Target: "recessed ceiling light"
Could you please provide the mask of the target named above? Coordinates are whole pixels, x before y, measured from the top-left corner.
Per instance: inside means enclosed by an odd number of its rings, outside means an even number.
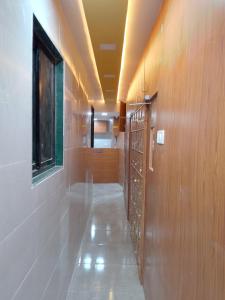
[[[115,51],[116,49],[116,44],[112,43],[113,44],[100,44],[100,50],[105,51]]]
[[[109,114],[105,112],[104,112],[100,114],[103,116],[107,116]]]
[[[104,78],[115,78],[115,75],[113,74],[106,74],[105,73]]]

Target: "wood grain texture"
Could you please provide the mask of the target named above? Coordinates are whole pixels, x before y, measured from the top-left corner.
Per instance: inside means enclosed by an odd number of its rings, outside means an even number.
[[[95,133],[107,133],[109,130],[109,122],[104,120],[97,120],[99,121],[95,121],[94,129]]]
[[[156,129],[164,129],[166,133],[165,145],[156,145],[153,158],[154,172],[148,174],[146,213],[144,285],[147,300],[225,300],[225,294],[225,162],[225,13],[225,2],[220,0],[171,0],[165,2],[144,57],[131,85],[128,96],[128,101],[133,101],[143,96],[143,87],[150,94],[159,91],[158,99],[152,111]],[[145,84],[143,80],[144,63],[145,65]]]
[[[126,103],[121,101],[120,102],[120,111],[119,124],[119,128],[120,132],[125,132],[126,122]]]
[[[86,148],[85,151],[83,149],[83,160],[82,165],[86,165],[86,168],[89,169],[92,174],[93,178],[93,183],[119,183],[119,149],[114,149],[108,148],[104,149],[90,148]]]

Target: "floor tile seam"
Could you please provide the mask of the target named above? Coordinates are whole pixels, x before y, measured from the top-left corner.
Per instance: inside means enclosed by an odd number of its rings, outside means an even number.
[[[106,199],[102,199],[94,200],[93,205],[98,206],[99,206],[104,203],[108,207],[113,206],[111,207],[117,208],[121,208],[121,209],[125,208],[123,204],[121,204],[121,201],[124,201],[122,200],[116,200],[112,198],[111,200],[106,203],[107,200]]]
[[[95,226],[94,228],[95,230],[99,229],[103,229],[107,231],[111,231],[115,230],[114,231],[119,229],[121,231],[125,230],[126,231],[127,229],[123,227],[129,226],[128,225],[124,220],[124,224],[123,224],[119,222],[116,224],[109,223],[103,222],[105,223],[99,223],[97,224],[92,222],[89,224],[87,225],[90,227]],[[111,229],[107,229],[106,226],[110,226]]]
[[[117,202],[122,206],[124,204],[120,202],[123,201],[123,197],[118,195],[116,196],[111,196],[99,195],[101,196],[97,195],[99,196],[94,196],[93,199],[94,203],[93,201],[94,205],[97,201],[97,203],[101,201],[105,201],[104,200],[110,202],[106,204],[110,204],[110,203],[113,204]]]
[[[115,218],[110,218],[112,219],[105,217],[104,216],[105,220],[102,218],[101,222],[100,219],[100,217],[93,216],[93,221],[91,221],[91,223],[95,223],[96,225],[100,224],[98,225],[106,225],[104,224],[109,225],[107,224],[111,225],[109,224],[115,225],[114,223],[116,222],[121,223],[125,223],[129,222],[124,218],[123,217]]]
[[[113,217],[111,214],[110,216],[108,215],[112,213],[105,213],[105,215],[103,217],[104,218],[107,218],[107,221],[109,218],[110,222],[116,221],[114,220],[119,220],[125,222],[123,221],[127,221],[126,217],[121,214],[114,213]],[[102,217],[102,216],[100,216],[96,213],[92,215],[93,219],[101,219]],[[104,219],[102,220],[106,221]]]
[[[121,266],[119,267],[124,266],[122,267],[130,266],[137,267],[136,263],[104,263],[105,268],[106,267],[115,266]],[[81,266],[87,265],[87,263],[78,263],[80,264],[75,264],[75,268]],[[95,263],[91,266],[94,267],[96,265],[102,265],[100,264]],[[79,268],[78,269],[79,271]]]
[[[76,279],[76,275],[80,273],[80,271],[79,267],[85,265],[85,263],[81,262],[78,265],[77,263],[82,255],[83,250],[82,247],[84,247],[86,243],[89,244],[88,239],[88,237],[90,230],[87,225],[91,225],[90,221],[94,218],[96,213],[95,214],[96,207],[99,203],[100,198],[104,198],[101,200],[104,200],[105,196],[99,195],[98,196],[98,191],[95,191],[92,200],[92,204],[84,233],[80,246],[79,253],[76,260],[75,265],[74,272],[72,278],[72,279]],[[129,229],[128,227],[125,231],[123,228],[116,228],[116,226],[110,230],[102,228],[97,226],[95,230],[99,232],[110,232],[112,233],[118,231],[123,234],[129,234]],[[131,267],[136,269],[137,267],[136,263],[104,263],[105,268],[110,268],[111,266],[118,267],[124,266],[125,268],[130,267]],[[118,220],[115,221],[122,222],[127,221],[126,219],[126,215],[122,216],[119,217],[122,217]],[[100,246],[107,246],[108,244],[109,243],[104,243],[100,245],[97,243],[93,245]],[[115,244],[115,242],[110,242],[117,246],[121,245],[121,243],[119,242]],[[71,294],[71,288],[73,287],[69,287],[67,295]],[[80,291],[72,291],[72,294],[76,294],[80,293]],[[123,207],[119,208],[119,210],[124,211],[125,211],[124,205]],[[103,264],[95,263],[92,266],[92,267]],[[121,201],[123,201],[122,196],[121,194]],[[114,198],[110,196],[110,200]],[[111,213],[110,209],[107,213]],[[103,224],[99,226],[103,226],[106,224]],[[132,244],[130,243],[129,243],[128,247]]]
[[[131,239],[129,235],[125,236],[115,237],[111,238],[109,237],[103,238],[105,237],[101,238],[99,237],[98,239],[96,238],[93,240],[89,238],[85,239],[84,242],[86,244],[95,244],[110,243],[110,244],[114,243],[118,244],[116,243],[122,243],[126,242],[127,243],[131,243]]]
[[[79,250],[75,261],[74,268],[71,280],[72,283],[73,278],[76,273],[76,267],[79,260],[82,254],[81,251],[82,253],[82,247],[87,231],[89,220],[91,216],[91,212],[93,207],[93,200],[90,208],[89,216],[88,216],[85,228],[83,232],[83,236],[81,240]]]
[[[129,237],[129,232],[126,233],[128,234],[124,236],[109,238],[111,237],[99,237],[97,240],[96,238],[93,240],[89,238],[83,240],[85,241],[82,244],[82,245],[85,244],[99,245],[104,244],[114,244],[112,243],[118,244],[123,243],[121,244],[128,243],[132,244],[132,241],[130,235]]]
[[[125,228],[121,229],[117,227],[109,229],[104,228],[102,227],[106,225],[102,224],[104,225],[97,225],[97,226],[94,224],[91,225],[95,225],[95,230],[102,230],[108,232],[116,231],[120,230],[121,232],[125,232],[130,231],[130,226],[127,227],[129,228]],[[90,225],[92,224],[87,224]]]
[[[119,204],[121,205],[125,205],[123,204],[125,203],[120,201],[123,201],[123,196],[119,195],[121,194],[108,195],[103,194],[99,195],[95,195],[93,198],[95,202],[106,201],[108,201],[108,203],[115,203],[120,202]],[[109,193],[111,193],[110,191]]]
[[[108,231],[107,231],[104,229],[100,228],[100,229],[96,229],[100,231],[101,230],[103,234],[103,232],[105,232],[111,234],[115,234],[119,233],[117,231],[120,229],[116,229]],[[126,234],[129,235],[130,233],[129,229],[127,230],[125,230],[123,231],[126,236]],[[90,231],[89,229],[88,232]],[[89,238],[88,236],[87,239]]]
[[[112,251],[116,251],[122,249],[121,251],[129,253],[131,252],[131,249],[133,254],[133,248],[131,244],[125,243],[119,243],[115,244],[115,247],[111,247],[114,245],[111,241],[111,243],[105,244],[85,244],[82,246],[82,250],[86,253],[87,252],[89,252],[94,249],[94,250],[99,251],[97,250]]]
[[[122,282],[121,285],[119,280],[119,282],[117,281],[112,282],[114,283],[114,287],[116,287],[118,291],[118,289],[123,289],[125,291],[124,287],[129,285],[129,281],[125,282]],[[136,284],[133,284],[131,288],[136,289],[134,290],[138,289],[141,289],[142,287],[140,283],[138,282],[138,278],[133,278],[136,282]],[[111,288],[112,287],[110,287],[106,285],[104,286],[106,287],[99,287],[99,285],[95,283],[92,283],[92,286],[98,287],[98,290],[107,290]],[[68,293],[75,292],[78,290],[79,291],[77,288],[77,286],[74,286],[74,288],[70,289]],[[83,292],[88,292],[90,291],[83,290]],[[127,290],[126,288],[126,291],[127,292],[130,292],[128,291]],[[99,281],[98,279],[97,281]],[[82,291],[81,289],[80,291]]]
[[[125,288],[122,284],[121,286],[117,285],[115,290],[120,294],[129,294],[129,290],[128,292],[127,287]],[[89,291],[83,291],[85,290],[81,291],[76,289],[78,288],[73,289],[75,290],[71,290],[67,293],[70,294],[85,293],[89,293]],[[112,288],[110,287],[98,287],[98,292],[106,292],[110,290]],[[137,288],[139,293],[139,290],[142,291],[142,286],[139,284],[135,285],[137,286],[132,286],[132,289],[137,290]]]
[[[136,263],[135,262],[133,263],[127,263],[121,262],[123,263],[119,262],[121,263],[104,263],[104,266],[107,267],[120,266],[118,267],[124,266],[122,267],[128,266],[132,266],[137,267]],[[75,264],[75,268],[78,267],[82,266],[86,266],[88,264],[86,263],[80,262],[82,263]],[[93,266],[91,267],[98,266],[101,264],[94,263],[90,265]]]
[[[115,221],[125,222],[128,220],[124,217],[126,216],[120,215],[116,215],[115,213],[112,217],[111,214],[109,217],[109,213],[105,213],[105,214],[103,217],[102,215],[100,216],[96,214],[93,214],[92,217],[94,219],[98,222],[100,222],[100,220],[101,219],[103,219],[101,222],[105,222],[104,223],[108,221],[109,219],[109,223],[111,223]],[[105,219],[107,218],[107,220],[104,220]]]
[[[93,220],[92,219],[88,225],[95,225],[97,227],[109,225],[112,226],[117,227],[121,225],[128,225],[127,221],[123,219],[119,219],[109,220],[111,221],[105,220],[100,222],[100,220],[95,220],[98,218],[94,217]]]
[[[92,242],[87,242],[83,245],[88,246],[113,246],[111,245],[120,246],[118,245],[123,246],[131,246],[133,245],[129,242],[131,241],[120,241],[114,242],[116,241],[113,241],[109,242],[96,243]]]
[[[89,229],[88,226],[90,221],[92,217],[91,213],[92,215],[93,205],[94,207],[93,202],[92,200],[92,202],[88,218],[87,219],[86,225],[84,231],[83,236],[81,241],[80,246],[76,260],[75,264],[75,266],[77,262],[82,254],[81,252],[82,250],[82,246],[88,233],[89,233]]]
[[[118,289],[123,289],[128,287],[130,288],[128,289],[138,290],[142,289],[142,287],[138,282],[138,278],[132,278],[131,280],[136,282],[136,284],[133,283],[132,286],[129,287],[129,285],[130,285],[129,281],[125,282],[122,282],[118,280],[119,281],[115,281],[112,279],[110,280],[110,284],[111,282],[109,289],[113,286],[114,288],[116,287]],[[86,291],[84,288],[87,285],[79,284],[77,282],[77,285],[73,285],[75,286],[68,291],[73,292],[79,291],[78,286],[82,286],[83,288],[84,289],[81,290]],[[105,285],[105,287],[99,287],[99,286],[98,282],[101,280],[97,279],[95,283],[92,283],[92,288],[98,286],[98,290],[104,289],[108,289],[108,285]],[[121,284],[119,283],[121,282]],[[90,284],[89,285],[90,287]],[[126,290],[127,292],[127,289]]]
[[[82,299],[72,298],[70,297],[79,296],[87,295],[85,294],[89,292],[84,291],[86,292],[80,291],[71,291],[73,292],[69,292],[68,295],[70,298],[66,298],[69,300],[84,300]],[[100,297],[105,296],[105,294],[109,295],[108,294],[110,290],[110,287],[109,290],[99,289],[98,291],[100,292]],[[130,294],[129,292],[117,291],[116,294],[120,296],[127,296],[127,298]],[[100,299],[98,294],[97,297],[92,298],[92,300],[101,300],[99,299],[103,300],[102,299],[101,297]],[[143,299],[146,299],[142,297],[141,299],[145,300]],[[88,299],[90,299],[89,297]],[[115,299],[114,297],[113,299]],[[118,299],[117,297],[116,299]],[[132,297],[131,299],[133,299]],[[122,300],[121,298],[120,300]],[[136,300],[138,300],[137,298]],[[129,298],[130,300],[130,297]]]
[[[116,290],[116,294],[121,295],[130,295],[130,291],[127,290],[128,287],[124,288],[123,286],[118,286],[115,290],[115,286],[114,289],[115,292]],[[76,289],[77,290],[70,290],[72,291],[68,292],[68,295],[80,295],[88,293],[89,295],[89,292],[87,291],[80,291]],[[108,293],[111,289],[110,287],[106,288],[102,287],[104,288],[99,287],[97,291],[98,291],[98,294]],[[137,286],[132,288],[134,293],[138,292],[138,295],[141,291],[142,293],[142,287]],[[93,298],[96,299],[100,299],[98,298]],[[114,297],[113,299],[115,299]],[[79,300],[81,300],[80,298]]]
[[[123,221],[118,220],[118,223],[115,224],[114,222],[106,222],[108,221],[104,222],[100,223],[100,222],[97,223],[96,221],[92,221],[87,225],[94,225],[96,230],[97,229],[99,228],[101,229],[102,227],[106,227],[107,225],[111,227],[113,229],[109,229],[105,228],[105,230],[110,230],[121,229],[121,231],[125,230],[124,226],[128,226],[128,224],[125,220]],[[119,227],[122,226],[122,228]]]
[[[123,231],[123,233],[118,233],[119,228],[112,230],[108,231],[100,228],[98,233],[99,233],[100,235],[100,230],[102,231],[101,233],[104,234],[104,233],[107,234],[108,232],[108,235],[113,235],[111,234],[115,235],[119,234],[118,235],[120,234],[121,236],[124,232],[124,235],[129,235],[130,233],[130,231],[128,230]],[[88,233],[90,231],[89,229]],[[88,237],[87,237],[85,238],[90,238]]]

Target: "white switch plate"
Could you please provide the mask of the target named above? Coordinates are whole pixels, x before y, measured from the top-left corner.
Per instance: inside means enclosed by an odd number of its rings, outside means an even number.
[[[161,144],[161,145],[165,144],[165,130],[158,130],[157,133],[157,144]]]

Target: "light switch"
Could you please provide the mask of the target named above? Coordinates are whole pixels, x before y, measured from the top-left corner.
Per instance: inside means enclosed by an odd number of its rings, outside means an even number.
[[[161,145],[165,144],[165,130],[158,130],[157,133],[157,144],[161,144]]]

